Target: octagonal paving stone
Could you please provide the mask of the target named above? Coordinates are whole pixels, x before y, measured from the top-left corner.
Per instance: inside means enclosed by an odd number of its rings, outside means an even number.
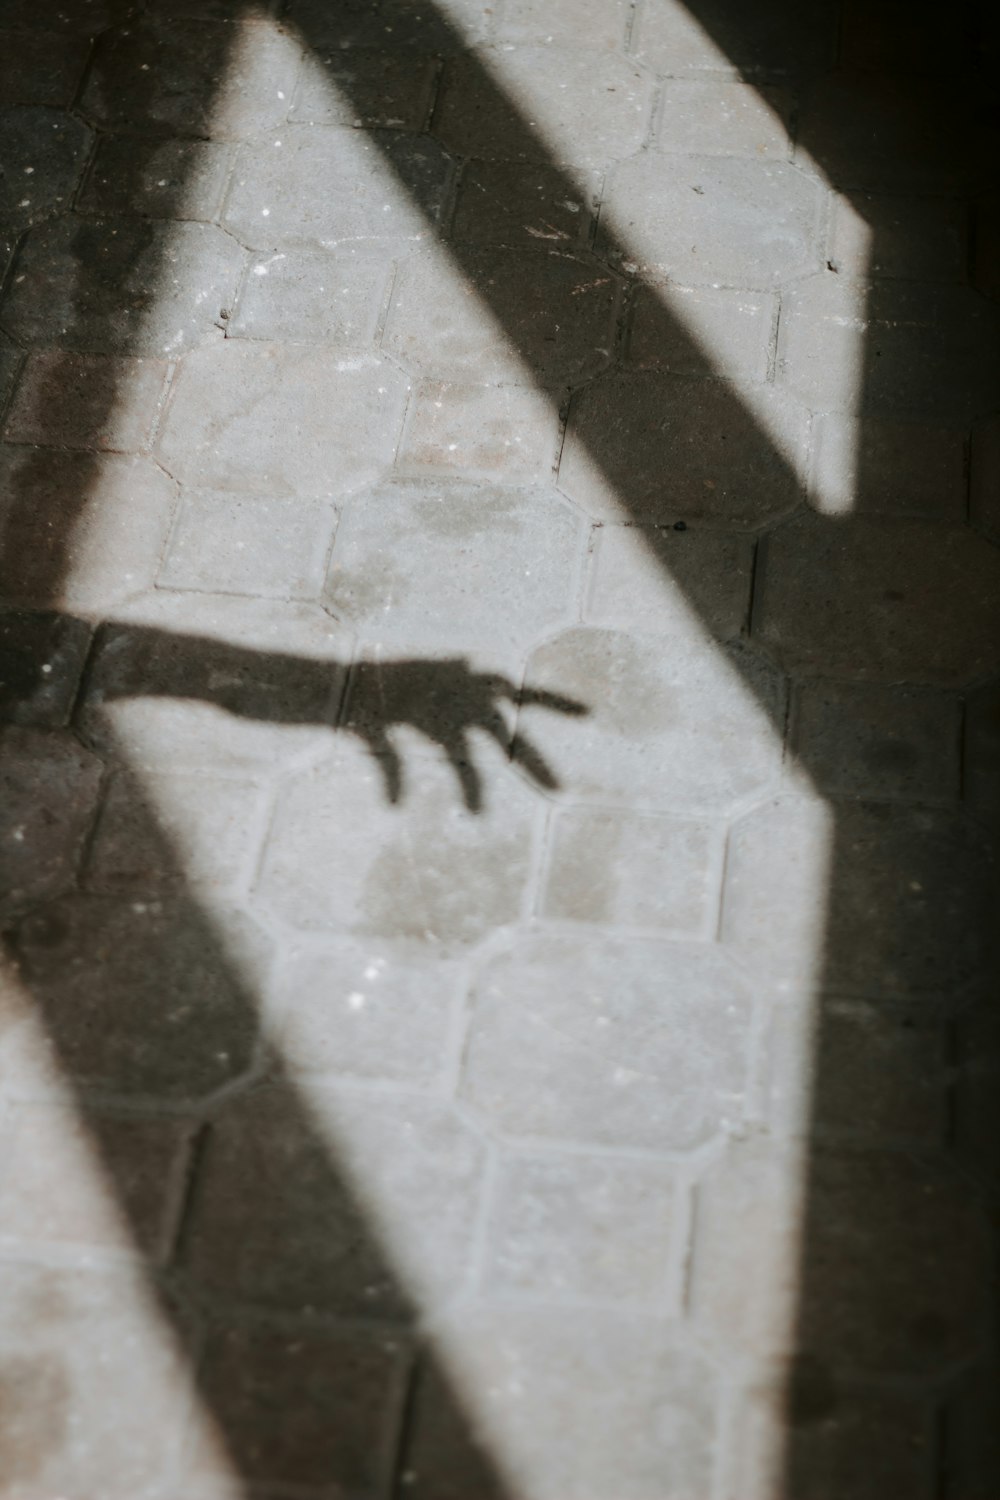
[[[781,766],[784,690],[781,677],[738,642],[724,647],[684,634],[642,636],[580,626],[563,633],[532,653],[526,673],[527,688],[575,699],[588,711],[583,717],[544,714],[530,705],[520,711],[516,754],[531,765],[530,745],[538,747],[572,795],[665,809],[716,812],[770,782]]]
[[[212,225],[131,219],[79,221],[65,217],[33,228],[18,255],[18,273],[0,303],[0,321],[12,336],[28,345],[114,353],[176,355],[216,332],[220,310],[231,308],[245,254],[234,240]]]
[[[272,135],[245,143],[239,150],[223,215],[223,223],[243,244],[262,252],[305,243],[329,245],[355,240],[418,240],[432,235],[441,213],[452,172],[451,161],[437,143],[424,136],[412,137],[395,132],[357,132],[337,127],[299,125],[284,131],[280,149]]]
[[[391,464],[402,421],[408,383],[394,367],[372,354],[228,340],[196,352],[180,369],[158,445],[159,457],[174,477],[203,488],[280,496],[337,495],[375,479]]]
[[[484,159],[521,160],[599,168],[642,147],[648,126],[653,97],[653,80],[628,59],[616,54],[601,55],[599,68],[592,52],[579,48],[520,45],[458,58],[446,65],[432,129],[451,151]],[[558,69],[559,84],[553,88],[553,69]]]
[[[764,289],[819,266],[821,259],[820,228],[824,197],[821,187],[791,164],[712,156],[698,157],[657,153],[632,157],[613,169],[605,195],[598,246],[642,272],[667,276],[683,285],[724,285]]]
[[[460,268],[439,255],[411,257],[399,269],[386,324],[384,346],[417,372],[433,378],[491,383],[500,380],[557,384],[591,376],[610,362],[621,286],[616,274],[584,257],[540,251],[492,248],[463,251]]]
[[[583,520],[556,491],[514,489],[503,486],[427,481],[395,484],[356,497],[347,507],[337,530],[326,593],[327,606],[338,618],[388,644],[406,647],[418,642],[453,650],[473,641],[486,645],[528,644],[539,635],[572,617],[587,535]]]
[[[463,795],[467,773],[457,758],[472,752],[442,745],[440,756],[409,755],[394,769],[386,761],[385,723],[370,726],[360,718],[356,732],[382,752],[378,758],[359,746],[344,744],[308,774],[297,775],[280,794],[257,888],[260,898],[296,928],[331,929],[380,938],[405,938],[450,948],[475,943],[499,927],[517,921],[524,909],[541,805],[495,750],[485,749],[476,776],[485,782],[485,798],[473,809]]]
[[[827,817],[811,802],[782,798],[759,806],[736,824],[730,836],[723,896],[722,938],[741,958],[773,976],[792,981],[819,975],[832,993],[913,998],[936,1004],[987,976],[995,868],[983,833],[962,816],[944,809],[844,801]]]
[[[220,927],[217,907],[210,922],[191,900],[147,900],[73,896],[37,909],[24,918],[15,937],[24,983],[32,995],[62,1070],[80,1086],[118,1095],[152,1096],[173,1101],[202,1097],[247,1071],[253,1056],[258,1019],[245,993],[242,969],[265,961],[269,948],[258,928],[236,912]]]
[[[677,520],[725,520],[740,525],[757,526],[788,511],[798,501],[805,473],[808,414],[796,400],[770,388],[757,388],[750,397],[722,383],[644,371],[640,374],[608,373],[573,396],[558,485],[596,519],[660,525]]]
[[[760,551],[752,633],[788,670],[859,680],[959,685],[1000,669],[1000,552],[973,531],[908,520],[851,519],[847,522],[804,514],[783,523],[764,540]]]
[[[538,934],[490,961],[477,983],[463,1070],[461,1095],[503,1134],[621,1147],[684,1151],[698,1146],[741,1116],[746,1086],[752,997],[719,948],[615,936]]]

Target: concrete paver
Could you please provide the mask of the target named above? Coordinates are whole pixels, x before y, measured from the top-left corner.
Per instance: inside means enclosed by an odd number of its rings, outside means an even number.
[[[0,19],[0,788],[0,1500],[929,1500],[981,1500],[1000,1491],[992,1413],[1000,1365],[987,1317],[1000,1129],[994,973],[1000,600],[993,130],[963,8],[731,0],[264,0],[9,0]]]

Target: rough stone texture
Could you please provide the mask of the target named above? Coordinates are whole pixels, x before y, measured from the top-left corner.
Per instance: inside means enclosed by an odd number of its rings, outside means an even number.
[[[403,471],[446,475],[459,473],[512,481],[549,478],[553,466],[558,440],[558,418],[548,395],[525,387],[494,388],[448,382],[420,382],[412,394],[397,463]]]
[[[7,446],[0,449],[3,496],[0,500],[0,579],[6,599],[44,606],[57,603],[81,610],[102,610],[153,584],[176,502],[176,487],[164,472],[144,459],[110,454],[100,456]],[[40,513],[46,517],[44,530],[37,524]]]
[[[368,246],[349,246],[333,251],[298,247],[252,259],[227,330],[227,337],[309,343],[366,344],[372,339],[388,286],[391,266]]]
[[[745,1093],[745,1041],[750,1020],[749,994],[717,950],[662,945],[638,938],[548,936],[529,939],[488,966],[480,981],[467,1045],[462,1088],[464,1097],[505,1134],[662,1150],[684,1150],[698,1145],[740,1117]]]
[[[145,446],[158,410],[167,368],[165,361],[80,355],[46,350],[29,355],[4,426],[4,437],[14,442],[62,447],[133,452]],[[118,393],[128,390],[128,405],[117,401]]]
[[[11,727],[0,738],[0,774],[2,818],[0,825],[0,910],[16,910],[38,899],[60,893],[72,884],[96,806],[101,778],[101,764],[69,736]]]
[[[483,1171],[483,1147],[450,1109],[431,1100],[311,1092],[309,1113],[280,1087],[271,1094],[252,1095],[229,1110],[212,1130],[201,1162],[184,1255],[185,1274],[225,1306],[251,1300],[264,1307],[302,1313],[314,1310],[405,1326],[411,1316],[411,1299],[432,1288],[454,1290],[469,1258]],[[343,1140],[339,1164],[330,1155],[312,1119]],[[384,1231],[377,1235],[368,1228],[365,1210],[377,1214]],[[409,1226],[407,1240],[389,1239],[391,1224]],[[252,1200],[242,1189],[248,1177],[256,1183]],[[356,1179],[364,1180],[363,1194],[354,1189]],[[381,1245],[393,1245],[388,1259]]]
[[[835,993],[880,994],[936,1000],[947,997],[988,971],[990,914],[995,876],[989,850],[978,830],[955,814],[935,809],[895,807],[887,803],[840,804],[834,830],[803,805],[789,799],[763,806],[734,827],[727,856],[722,937],[744,958],[781,972],[806,973],[822,959],[826,984]],[[825,902],[817,888],[817,874],[829,882]]]
[[[985,1500],[1000,1493],[994,1420],[998,1359],[984,1234],[998,1221],[995,861],[998,802],[997,210],[993,16],[891,0],[337,0],[7,0],[0,37],[0,709],[8,890],[0,927],[0,1486],[5,1500],[776,1500]]]
[[[173,219],[180,212],[185,219],[211,221],[217,217],[232,162],[232,146],[216,141],[141,139],[131,136],[105,136],[100,139],[80,201],[80,210],[100,216],[134,215],[154,219]]]
[[[17,273],[0,309],[0,321],[17,340],[40,347],[52,345],[85,351],[173,356],[212,335],[221,310],[231,307],[243,258],[239,246],[216,227],[192,223],[169,224],[131,219],[74,221],[66,218],[33,229],[18,257]]]
[[[433,128],[445,147],[454,152],[494,160],[570,163],[588,168],[603,168],[610,160],[629,155],[642,145],[648,126],[653,94],[650,78],[621,56],[602,56],[596,68],[593,53],[586,49],[531,45],[453,60],[446,65]],[[503,78],[502,90],[484,81],[484,76]],[[559,88],[551,88],[552,69],[559,70]]]
[[[386,805],[387,792],[393,791],[392,770],[362,748],[340,751],[310,775],[297,778],[281,795],[259,883],[260,895],[292,924],[305,928],[337,927],[370,938],[402,938],[449,946],[475,942],[498,926],[516,921],[521,913],[533,845],[533,799],[507,768],[490,774],[484,810],[461,807],[462,768],[453,761],[461,753],[443,732],[441,754],[435,761],[414,760],[397,794],[399,806]]]
[[[913,521],[902,524],[859,519],[846,527],[804,515],[785,524],[766,539],[758,565],[759,584],[754,607],[754,636],[790,668],[868,681],[901,681],[958,685],[995,670],[1000,662],[1000,553],[968,530]]]
[[[583,525],[562,498],[552,491],[518,490],[497,486],[419,484],[391,486],[359,497],[345,512],[338,527],[326,591],[327,606],[341,620],[399,649],[410,644],[437,647],[474,642],[495,647],[501,642],[526,642],[565,620],[583,553]],[[431,572],[441,581],[429,600],[420,580]],[[399,567],[400,548],[406,560],[409,577]]]
[[[736,407],[726,386],[649,373],[611,374],[585,388],[573,401],[559,475],[560,487],[596,519],[651,524],[708,519],[757,526],[793,507],[801,489],[808,418],[802,407],[776,399],[773,390],[762,391],[752,407]]]
[[[297,943],[276,986],[277,1033],[281,1050],[290,1067],[311,1076],[382,1079],[427,1086],[439,1078],[448,1058],[453,1018],[459,991],[458,976],[454,963],[416,950],[414,944],[321,937],[313,942]]]
[[[157,581],[165,588],[228,592],[281,599],[315,599],[320,593],[337,515],[328,500],[284,496],[280,498],[195,491],[183,495]]]
[[[534,689],[565,694],[586,705],[585,717],[540,716],[530,705],[522,711],[518,730],[564,771],[575,793],[650,807],[716,811],[767,785],[777,772],[780,757],[772,726],[782,718],[782,692],[779,678],[737,644],[723,652],[705,642],[685,642],[682,656],[667,638],[632,636],[620,631],[580,628],[564,633],[531,655],[526,681]]]
[[[483,1277],[483,1291],[503,1296],[523,1296],[657,1305],[664,1294],[674,1203],[674,1186],[670,1172],[646,1163],[609,1162],[601,1157],[513,1156],[507,1160],[496,1185],[490,1217],[488,1258]]]
[[[686,285],[719,284],[765,289],[814,267],[822,198],[814,184],[790,165],[711,156],[697,157],[670,154],[635,155],[613,170],[605,195],[605,212],[601,219],[600,242],[612,255],[644,273],[665,276]]]
[[[436,256],[415,258],[404,263],[395,284],[385,332],[385,346],[417,373],[436,378],[458,377],[482,383],[500,381],[553,383],[593,375],[610,361],[620,285],[618,276],[586,259],[546,251],[471,251],[463,257],[463,275]],[[507,330],[497,330],[498,314],[507,322]]]
[[[271,137],[241,146],[226,202],[224,222],[243,244],[263,253],[304,243],[336,244],[355,240],[419,240],[428,236],[440,214],[451,172],[448,157],[431,141],[389,133],[377,139],[336,128],[304,126],[286,134],[279,148]]]
[[[553,832],[550,865],[542,899],[543,915],[572,921],[653,928],[673,935],[698,937],[707,931],[713,911],[712,897],[717,878],[713,831],[710,825],[634,814],[568,809],[559,815]]]
[[[159,439],[158,454],[171,473],[183,482],[224,490],[270,492],[276,497],[328,496],[372,481],[391,461],[407,387],[398,372],[371,354],[348,355],[276,345],[219,342],[186,362],[175,384],[173,398]]]
[[[792,743],[818,786],[832,794],[936,800],[957,796],[959,776],[959,717],[957,704],[942,695],[916,689],[818,681],[804,686],[795,716]]]

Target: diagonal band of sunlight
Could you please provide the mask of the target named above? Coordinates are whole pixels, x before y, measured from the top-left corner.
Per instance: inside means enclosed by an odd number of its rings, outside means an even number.
[[[507,1465],[517,1480],[530,1486],[530,1456],[516,1453],[517,1434],[495,1429],[491,1434],[493,1447],[499,1462]],[[374,1205],[372,1212],[381,1220],[383,1241],[391,1254],[397,1253],[397,1245],[405,1244],[406,1226],[394,1222],[391,1207]],[[826,854],[823,838],[811,846],[814,865],[807,878],[812,882],[820,902],[826,874]],[[470,1390],[473,1402],[476,1396],[473,1380],[465,1378],[464,1351],[459,1343],[444,1350],[444,1356],[459,1376],[464,1387]],[[630,518],[634,513],[629,501],[627,479],[613,468],[606,475],[609,485],[620,493],[623,518]],[[822,922],[818,921],[805,937],[812,956],[805,966],[807,972],[811,962],[814,973],[820,963],[823,937]],[[349,1136],[338,1136],[332,1145],[336,1155],[350,1159],[351,1151]],[[489,301],[489,290],[479,287],[479,294],[490,308],[499,325],[503,324],[505,309]],[[492,83],[492,104],[509,112],[511,107],[498,83]],[[416,1273],[413,1267],[405,1264],[400,1268],[403,1282]],[[787,1303],[783,1312],[787,1323],[794,1318],[794,1305]],[[808,1004],[802,1004],[805,1030],[809,1031]],[[766,423],[766,414],[759,411],[754,414],[756,424]],[[671,305],[671,315],[683,320],[683,311]],[[449,245],[449,252],[461,261],[461,250]],[[490,1427],[489,1413],[483,1412],[483,1426]],[[647,539],[655,545],[657,538],[652,532],[646,532]],[[327,1127],[317,1120],[317,1128],[321,1131]],[[691,634],[695,639],[701,632],[695,629]],[[746,686],[740,690],[749,694],[752,690]],[[698,341],[696,328],[693,332],[694,343]],[[804,1036],[801,1041],[804,1048],[808,1039]],[[802,969],[797,976],[801,987]],[[252,42],[252,29],[247,35]],[[780,442],[780,433],[774,439]],[[302,38],[308,44],[308,36]]]

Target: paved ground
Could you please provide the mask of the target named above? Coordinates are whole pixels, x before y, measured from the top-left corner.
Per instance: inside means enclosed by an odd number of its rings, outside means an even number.
[[[286,13],[233,0],[4,0],[0,252],[2,920],[7,952],[0,1022],[0,1498],[29,1500],[994,1500],[1000,1492],[992,1276],[999,1154],[1000,1037],[989,948],[1000,710],[1000,454],[994,125],[971,61],[978,21],[966,8],[712,0],[290,0]]]

